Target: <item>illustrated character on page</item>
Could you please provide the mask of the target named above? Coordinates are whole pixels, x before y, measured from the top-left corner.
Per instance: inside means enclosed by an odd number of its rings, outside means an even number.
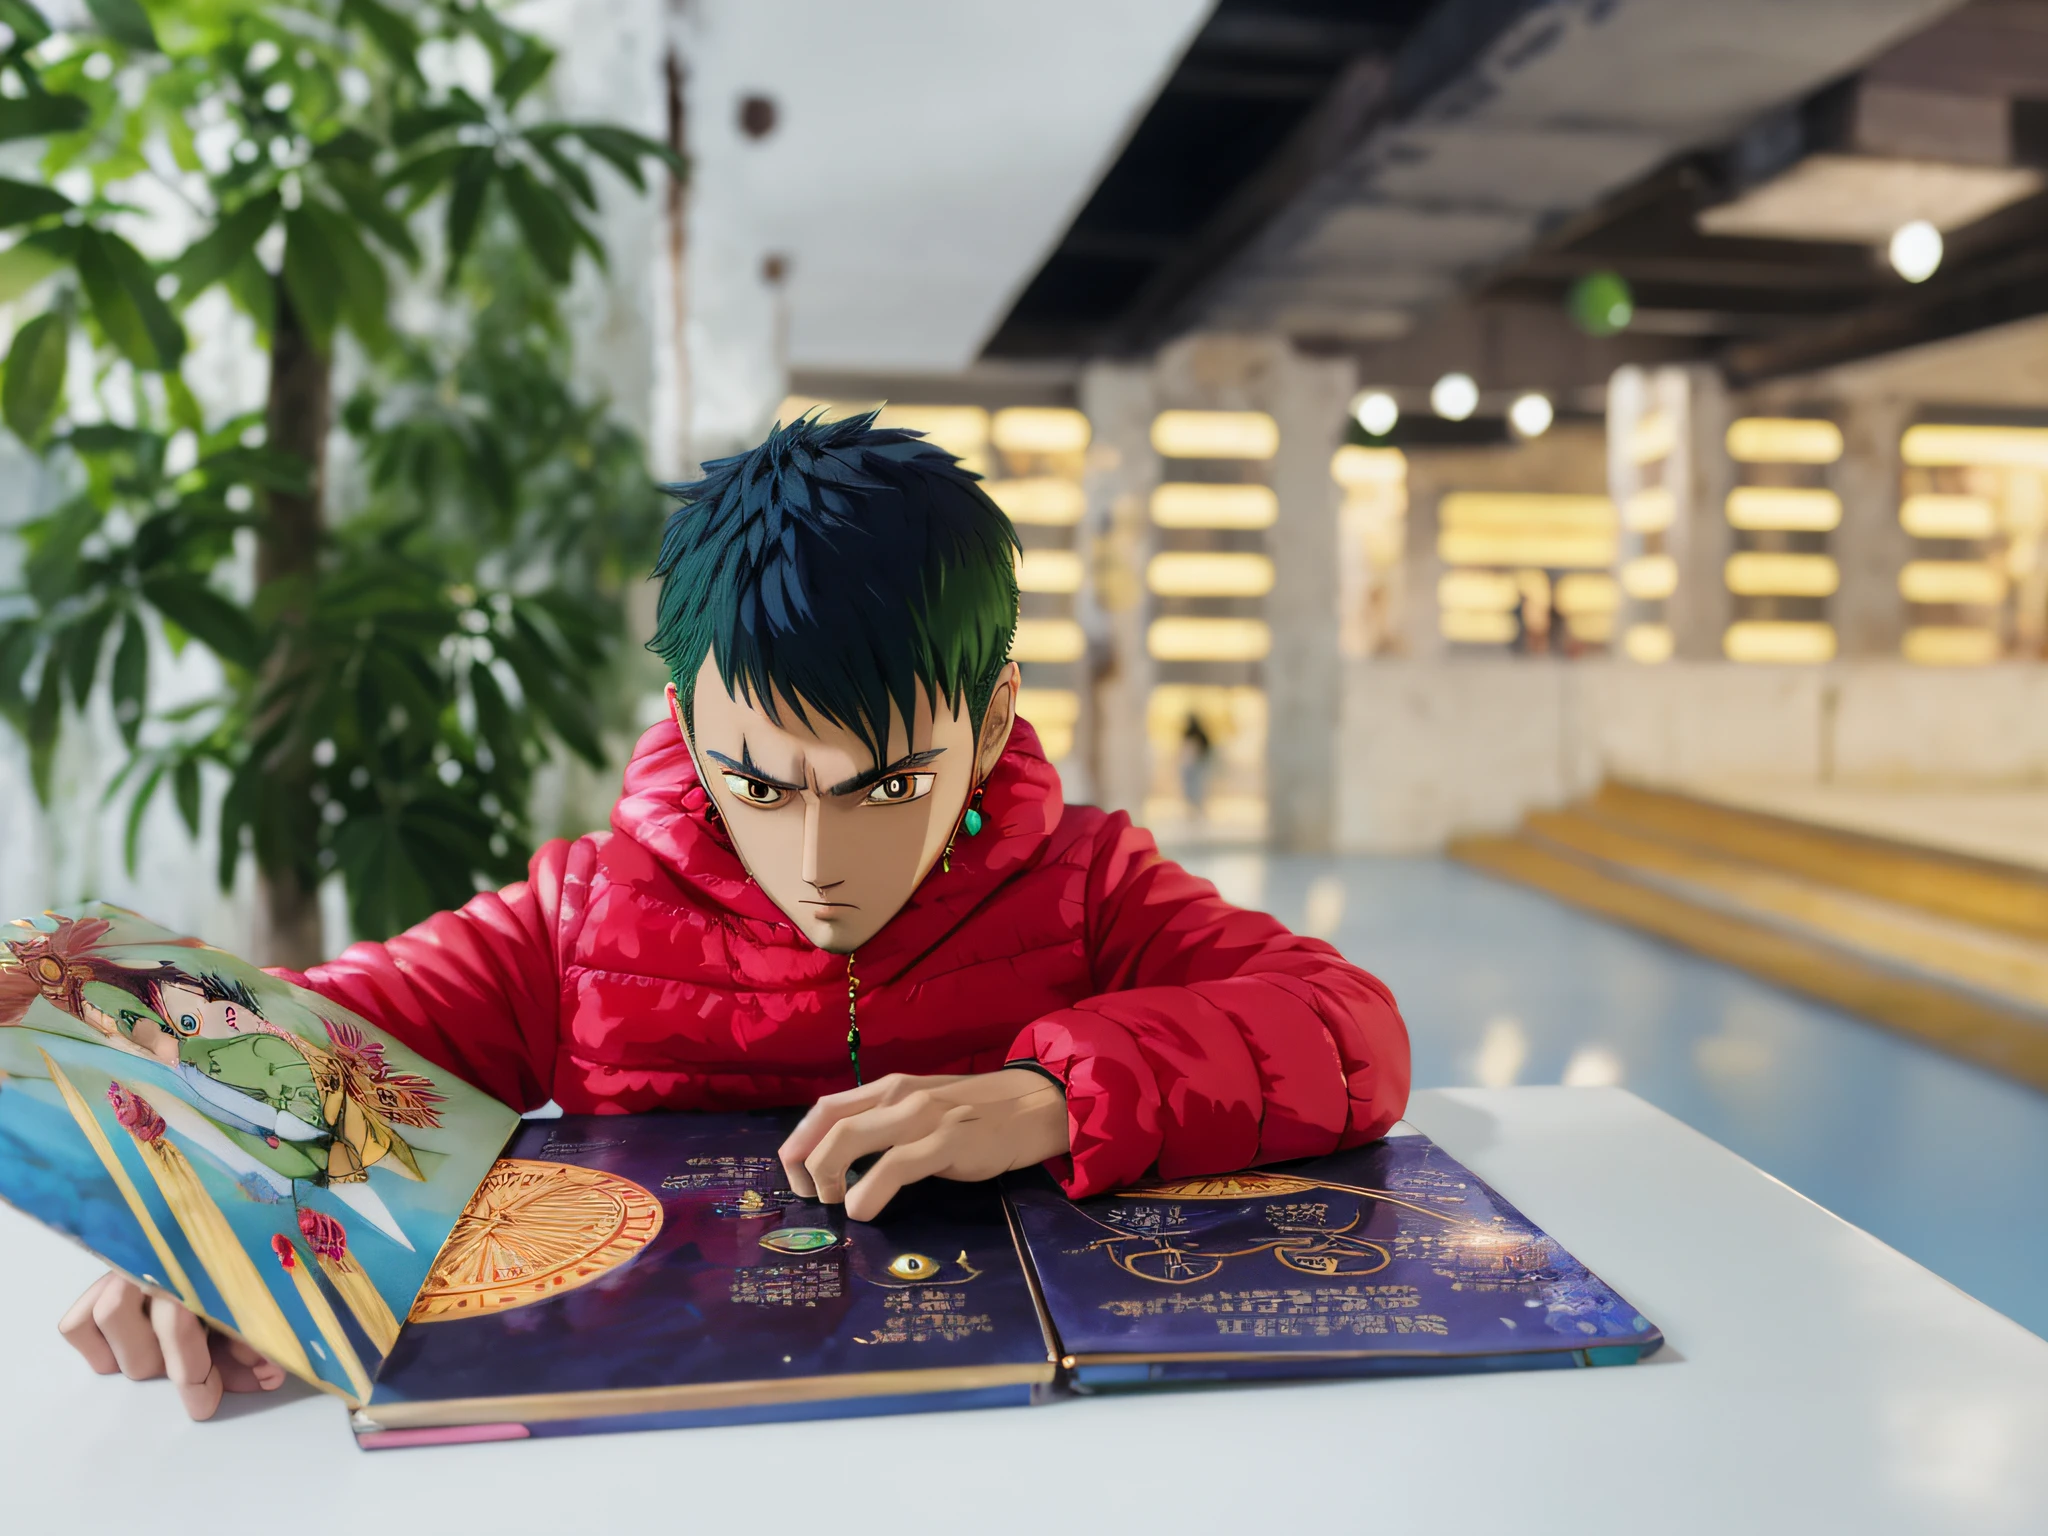
[[[324,1048],[270,1023],[245,982],[167,961],[132,965],[100,948],[111,927],[105,920],[55,917],[53,930],[17,924],[22,936],[0,939],[0,1026],[19,1024],[38,997],[88,1026],[107,1046],[157,1061],[175,1074],[195,1110],[245,1156],[280,1179],[323,1186],[361,1183],[379,1163],[411,1181],[423,1178],[415,1154],[394,1126],[432,1127],[441,1098],[423,1078],[388,1070],[379,1048],[348,1024],[323,1021],[330,1039]]]
[[[914,433],[877,427],[871,414],[831,422],[809,415],[682,485],[661,545],[655,650],[670,672],[666,716],[640,739],[607,830],[541,846],[525,880],[295,977],[509,1105],[592,1113],[810,1107],[780,1152],[791,1189],[872,1221],[905,1184],[928,1177],[975,1180],[1042,1163],[1071,1196],[1327,1153],[1377,1139],[1403,1112],[1410,1082],[1407,1036],[1388,989],[1324,944],[1231,904],[1169,859],[1123,813],[1070,803],[1019,706],[1017,534],[970,470]],[[92,1293],[66,1320],[66,1333],[99,1365],[113,1360]],[[124,1296],[103,1311],[132,1334],[147,1310]],[[169,1319],[165,1336],[186,1339],[196,1325]]]

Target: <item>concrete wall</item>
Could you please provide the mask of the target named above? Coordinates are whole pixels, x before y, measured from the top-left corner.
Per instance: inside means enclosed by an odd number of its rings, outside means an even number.
[[[1558,663],[1505,659],[1434,662],[1367,660],[1348,663],[1334,739],[1338,788],[1337,845],[1353,852],[1429,852],[1460,833],[1509,830],[1528,809],[1567,804],[1610,776],[1668,785],[1735,780],[1875,785],[2006,786],[2048,783],[2048,669],[2025,664],[1949,672],[1877,661],[1792,670],[1687,662],[1652,668],[1605,662]]]

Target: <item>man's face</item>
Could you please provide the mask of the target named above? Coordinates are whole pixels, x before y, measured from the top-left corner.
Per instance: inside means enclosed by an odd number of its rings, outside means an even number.
[[[1014,715],[1017,668],[1006,668],[989,707],[979,745],[963,699],[957,713],[935,712],[921,692],[913,720],[892,719],[884,760],[878,764],[858,735],[806,709],[807,726],[786,701],[776,701],[780,724],[758,706],[728,695],[708,655],[693,687],[694,759],[742,860],[758,885],[812,943],[831,953],[850,953],[871,938],[900,910],[945,850],[974,787],[999,757]]]

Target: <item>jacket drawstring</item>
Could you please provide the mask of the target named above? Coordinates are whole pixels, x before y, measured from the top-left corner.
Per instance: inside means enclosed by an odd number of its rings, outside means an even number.
[[[857,1010],[857,998],[858,984],[853,953],[849,953],[847,959],[848,1030],[846,1037],[848,1052],[856,1087],[862,1086],[863,1081],[860,1054],[860,1031]]]

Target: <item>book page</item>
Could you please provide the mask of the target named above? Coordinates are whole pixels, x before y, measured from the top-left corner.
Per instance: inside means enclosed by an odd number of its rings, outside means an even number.
[[[95,905],[0,927],[0,1199],[82,1243],[119,1271],[182,1302],[303,1379],[362,1403],[440,1248],[518,1122],[515,1114],[335,1004],[196,940],[178,936],[118,907]]]

